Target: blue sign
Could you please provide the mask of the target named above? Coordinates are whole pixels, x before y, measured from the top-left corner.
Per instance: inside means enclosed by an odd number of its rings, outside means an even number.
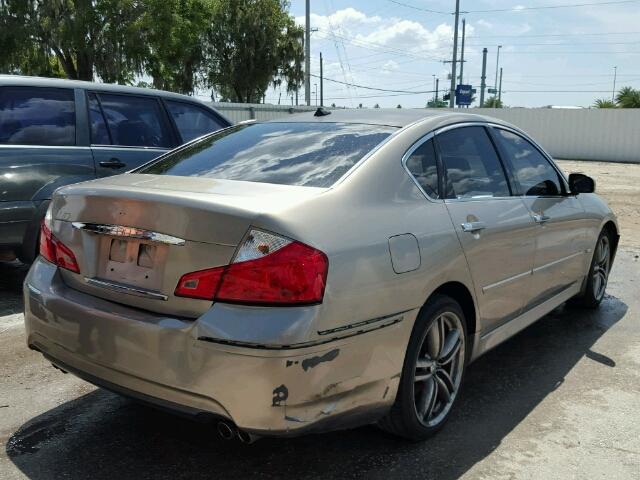
[[[473,93],[473,89],[471,85],[464,85],[458,84],[455,91],[456,100],[456,104],[466,106],[471,105]]]

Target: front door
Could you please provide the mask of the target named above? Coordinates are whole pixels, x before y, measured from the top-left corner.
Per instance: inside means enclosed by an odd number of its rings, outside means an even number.
[[[177,144],[175,136],[163,107],[158,98],[151,96],[143,96],[89,92],[88,97],[92,151],[98,177],[123,173],[139,166],[164,153]]]
[[[565,183],[556,169],[546,157],[528,140],[515,132],[496,127],[491,130],[507,166],[513,172],[514,182],[526,206],[537,225],[535,237],[536,241],[536,250],[533,267],[529,309],[544,302],[582,279],[584,274],[588,245],[586,245],[586,222],[583,208],[575,196],[568,195]]]
[[[521,198],[513,196],[504,169],[484,126],[462,126],[441,132],[436,137],[439,153],[445,171],[444,180],[445,202],[465,254],[472,277],[482,319],[483,334],[518,315],[528,301],[535,240],[536,225]]]

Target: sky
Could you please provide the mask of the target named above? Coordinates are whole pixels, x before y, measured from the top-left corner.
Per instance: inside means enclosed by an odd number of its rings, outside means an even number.
[[[501,44],[499,66],[503,68],[502,101],[510,107],[575,106],[592,106],[596,98],[611,98],[615,66],[617,70],[616,89],[623,86],[640,87],[640,0],[461,0],[460,37],[462,33],[462,18],[466,19],[464,83],[479,89],[482,66],[482,48],[488,48],[486,85],[493,86],[496,80],[496,47]],[[324,105],[379,107],[422,107],[433,97],[434,79],[439,78],[440,90],[449,89],[451,64],[441,62],[452,57],[455,0],[311,0],[311,74],[319,75],[319,53],[324,57]],[[267,103],[292,104],[283,87],[267,92]],[[303,27],[305,0],[291,0],[290,12]],[[319,78],[311,77],[311,103],[315,105],[316,89],[319,97]],[[381,92],[372,88],[391,90],[395,92]],[[354,84],[362,87],[348,86],[338,82]],[[298,102],[305,103],[302,92]]]

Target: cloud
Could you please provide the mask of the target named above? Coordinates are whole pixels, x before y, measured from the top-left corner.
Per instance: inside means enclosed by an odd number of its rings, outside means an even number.
[[[429,30],[419,23],[411,20],[403,20],[395,19],[388,23],[377,28],[368,34],[359,34],[356,38],[361,42],[378,45],[396,50],[400,50],[416,54],[450,49],[453,35],[453,26],[446,24],[440,24],[434,30]]]
[[[311,13],[310,17],[311,27],[316,28],[322,31],[326,31],[334,29],[343,29],[348,31],[366,25],[375,24],[382,21],[381,17],[377,16],[367,16],[366,14],[351,7],[335,11],[329,15],[322,15]],[[296,22],[301,25],[305,25],[305,16],[296,17]]]
[[[382,71],[386,73],[389,73],[398,69],[399,68],[399,64],[393,60],[388,60],[382,67]]]
[[[493,26],[493,24],[483,19],[481,19],[477,21],[476,24],[477,25],[486,29],[491,29]]]

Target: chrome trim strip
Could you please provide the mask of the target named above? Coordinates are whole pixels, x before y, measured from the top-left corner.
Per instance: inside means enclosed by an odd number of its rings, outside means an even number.
[[[503,285],[510,282],[527,276],[532,274],[532,270],[528,270],[528,271],[520,273],[515,275],[486,286],[482,287],[482,292],[484,293],[489,290]]]
[[[579,251],[581,252],[576,252],[567,256],[564,257],[553,261],[541,266],[537,267],[536,267],[531,271],[534,273],[545,269],[563,262],[580,255],[582,255],[586,253],[585,251]]]
[[[126,294],[150,299],[167,301],[169,296],[153,291],[119,284],[93,278],[89,278],[85,277],[84,279],[86,283],[90,285],[115,291]]]
[[[26,285],[29,290],[35,294],[39,295],[43,294],[41,293],[43,292],[34,286],[28,283]]]
[[[120,237],[140,239],[160,243],[179,246],[185,245],[186,241],[180,238],[165,234],[133,227],[114,225],[77,222],[72,222],[73,228],[85,231],[92,233]]]
[[[37,149],[72,149],[76,150],[79,149],[83,149],[90,150],[90,146],[76,145],[70,145],[66,146],[62,145],[53,145],[49,146],[45,145],[40,145],[18,144],[0,144],[0,148],[22,148],[22,149],[26,148]]]

